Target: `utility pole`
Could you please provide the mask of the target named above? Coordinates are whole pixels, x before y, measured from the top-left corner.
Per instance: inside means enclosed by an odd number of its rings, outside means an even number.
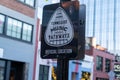
[[[69,66],[69,59],[63,58],[65,59],[59,58],[57,60],[57,80],[68,80],[68,76]],[[60,4],[62,2],[70,1],[72,0],[60,0]]]
[[[57,59],[57,80],[68,80],[68,76],[69,66],[69,60],[67,59]]]
[[[67,58],[63,58],[59,57],[57,60],[57,80],[68,80],[68,75],[69,71],[68,73],[69,69],[69,59]],[[62,2],[72,1],[70,0],[60,0],[60,4]]]

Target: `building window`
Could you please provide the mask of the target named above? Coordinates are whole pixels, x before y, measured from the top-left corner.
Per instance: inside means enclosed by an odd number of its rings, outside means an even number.
[[[28,24],[24,23],[23,25],[23,29],[22,40],[31,41],[32,33],[32,26]]]
[[[11,18],[8,18],[7,27],[7,35],[12,37],[19,38],[20,40],[21,36],[22,24],[23,23],[19,21]]]
[[[4,80],[5,70],[5,61],[1,60],[0,61],[0,80]]]
[[[35,5],[35,0],[18,0],[24,3],[33,7],[35,7],[34,3]]]
[[[49,66],[41,65],[40,64],[39,75],[39,80],[48,80],[49,72]]]
[[[110,71],[110,62],[111,64],[110,59],[105,59],[105,71],[108,72]]]
[[[0,34],[2,34],[6,36],[12,37],[23,41],[32,42],[33,27],[33,25],[25,23],[25,22],[15,19],[11,17],[5,16],[1,14],[0,15]]]
[[[4,25],[5,21],[5,16],[0,14],[0,34],[4,33],[3,32]]]
[[[103,57],[97,56],[96,59],[96,70],[101,71],[102,71],[103,67]]]

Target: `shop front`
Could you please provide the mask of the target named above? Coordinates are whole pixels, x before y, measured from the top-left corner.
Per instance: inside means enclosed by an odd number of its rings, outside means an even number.
[[[23,62],[12,61],[8,60],[0,59],[0,80],[27,80],[27,72],[28,70],[27,71],[28,64],[26,64]]]

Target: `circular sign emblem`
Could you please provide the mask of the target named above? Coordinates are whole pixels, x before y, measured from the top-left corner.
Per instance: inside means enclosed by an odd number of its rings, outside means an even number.
[[[74,35],[73,28],[73,24],[72,26],[71,21],[66,13],[63,8],[60,7],[59,6],[53,14],[48,23],[45,33],[44,37],[45,39],[45,41],[48,45],[56,47],[63,46],[69,44],[72,40]]]

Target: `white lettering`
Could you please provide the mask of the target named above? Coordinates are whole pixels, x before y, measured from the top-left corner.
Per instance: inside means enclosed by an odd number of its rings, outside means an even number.
[[[59,48],[58,53],[72,53],[72,49],[60,49]]]
[[[65,54],[72,53],[72,49],[60,49],[56,50],[45,50],[45,54]]]

